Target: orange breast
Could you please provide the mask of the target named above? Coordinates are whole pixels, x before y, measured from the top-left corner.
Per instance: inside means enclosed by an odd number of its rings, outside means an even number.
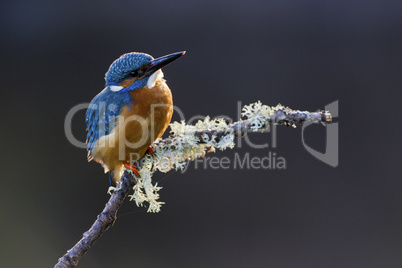
[[[170,123],[173,111],[173,104],[171,92],[164,80],[158,80],[152,90],[146,87],[138,90],[134,90],[130,93],[133,100],[134,104],[123,107],[121,114],[124,118],[124,133],[120,120],[119,123],[120,134],[125,136],[125,141],[126,160],[129,161],[136,160],[142,157],[145,153],[149,145],[150,145],[157,139],[162,136]],[[122,142],[120,137],[120,143]]]

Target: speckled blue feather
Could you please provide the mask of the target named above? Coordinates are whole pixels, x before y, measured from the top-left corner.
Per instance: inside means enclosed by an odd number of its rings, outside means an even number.
[[[132,70],[136,70],[140,68],[145,65],[149,65],[153,59],[153,57],[147,54],[143,53],[132,52],[124,54],[119,58],[114,61],[111,65],[105,77],[106,85],[116,85],[126,79],[129,74]]]
[[[120,113],[121,109],[126,105],[132,103],[131,97],[129,91],[116,93],[111,91],[109,87],[107,87],[97,95],[92,101],[86,113],[86,121],[88,133],[87,134],[87,149],[91,152],[97,141],[102,136],[110,134],[114,128],[116,123],[116,118]]]

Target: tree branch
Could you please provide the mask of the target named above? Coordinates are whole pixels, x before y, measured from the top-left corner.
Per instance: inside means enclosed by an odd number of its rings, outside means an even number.
[[[287,108],[279,108],[274,114],[270,116],[261,128],[265,128],[269,126],[269,124],[292,126],[298,124],[302,125],[303,123],[308,122],[320,123],[324,125],[332,122],[332,117],[329,111],[322,110],[313,112],[294,110]],[[233,129],[235,135],[243,136],[251,129],[253,125],[252,120],[245,120],[229,124],[229,128]],[[212,136],[216,135],[218,140],[223,135],[227,133],[227,130],[220,131],[212,130],[205,130],[203,131],[196,131],[195,134],[200,140],[200,142],[204,142],[205,135],[209,135],[208,136],[210,140]],[[159,141],[159,143],[168,143],[172,142],[170,137]]]
[[[125,172],[122,177],[116,189],[112,194],[102,213],[98,215],[96,220],[89,230],[83,234],[83,236],[63,257],[59,258],[58,262],[55,266],[55,268],[62,268],[73,267],[77,266],[78,262],[97,240],[101,237],[104,232],[114,225],[114,223],[117,217],[117,213],[128,193],[135,183],[135,179],[127,172]]]
[[[158,165],[164,157],[168,157],[169,161],[174,163],[177,169],[180,165],[180,161],[189,160],[194,160],[194,156],[199,157],[204,154],[195,154],[183,158],[182,155],[190,151],[197,151],[193,148],[183,150],[180,157],[175,156],[171,156],[173,150],[179,151],[178,147],[189,146],[183,142],[193,138],[192,147],[195,144],[205,144],[209,146],[221,146],[221,150],[231,146],[227,142],[223,145],[219,144],[221,140],[225,140],[228,136],[233,137],[236,135],[242,136],[247,132],[251,130],[256,131],[260,131],[268,128],[270,124],[292,126],[306,122],[311,122],[325,124],[332,122],[331,114],[327,111],[312,112],[292,110],[280,105],[273,107],[262,105],[258,102],[249,106],[245,106],[243,115],[249,118],[246,120],[237,122],[227,125],[218,120],[212,121],[207,120],[200,122],[206,129],[200,129],[195,126],[186,126],[185,131],[190,132],[183,137],[183,133],[178,134],[174,132],[173,123],[171,126],[173,134],[168,138],[160,140],[153,145],[157,148],[153,157],[147,155],[143,158],[148,160],[140,170],[140,176],[135,179],[129,171],[125,171],[117,187],[112,189],[113,191],[109,200],[102,212],[88,231],[84,233],[82,238],[63,256],[54,267],[59,268],[75,267],[83,256],[100,237],[107,230],[113,225],[116,219],[118,211],[129,192],[134,186],[134,193],[131,197],[139,206],[145,201],[151,202],[148,211],[154,212],[158,212],[162,202],[155,201],[159,198],[157,192],[161,187],[153,186],[150,180],[152,173],[158,170],[166,172],[174,168],[172,163],[170,167],[163,170]],[[164,154],[157,152],[162,150]],[[182,140],[177,141],[180,136]],[[168,151],[169,156],[165,155]],[[204,146],[202,150],[204,153]]]

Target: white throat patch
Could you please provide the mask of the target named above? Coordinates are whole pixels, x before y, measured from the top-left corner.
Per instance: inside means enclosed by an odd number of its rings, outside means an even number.
[[[123,87],[122,86],[118,86],[112,85],[111,87],[110,85],[110,90],[113,92],[117,92],[123,89]]]
[[[158,70],[150,76],[147,82],[147,86],[150,90],[151,89],[155,86],[156,82],[158,79],[162,79],[164,75],[163,74],[163,73],[160,68],[159,70]]]

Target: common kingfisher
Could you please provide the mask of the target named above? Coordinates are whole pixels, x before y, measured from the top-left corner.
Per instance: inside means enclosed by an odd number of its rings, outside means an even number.
[[[185,51],[174,53],[155,59],[149,54],[134,52],[124,54],[112,63],[105,76],[106,84],[104,89],[92,100],[86,113],[88,161],[94,160],[101,164],[117,185],[123,172],[123,166],[133,171],[134,175],[139,175],[137,168],[132,162],[140,159],[147,152],[153,152],[150,146],[155,140],[161,137],[169,125],[173,112],[173,104],[171,91],[163,78],[162,68],[185,54]]]

